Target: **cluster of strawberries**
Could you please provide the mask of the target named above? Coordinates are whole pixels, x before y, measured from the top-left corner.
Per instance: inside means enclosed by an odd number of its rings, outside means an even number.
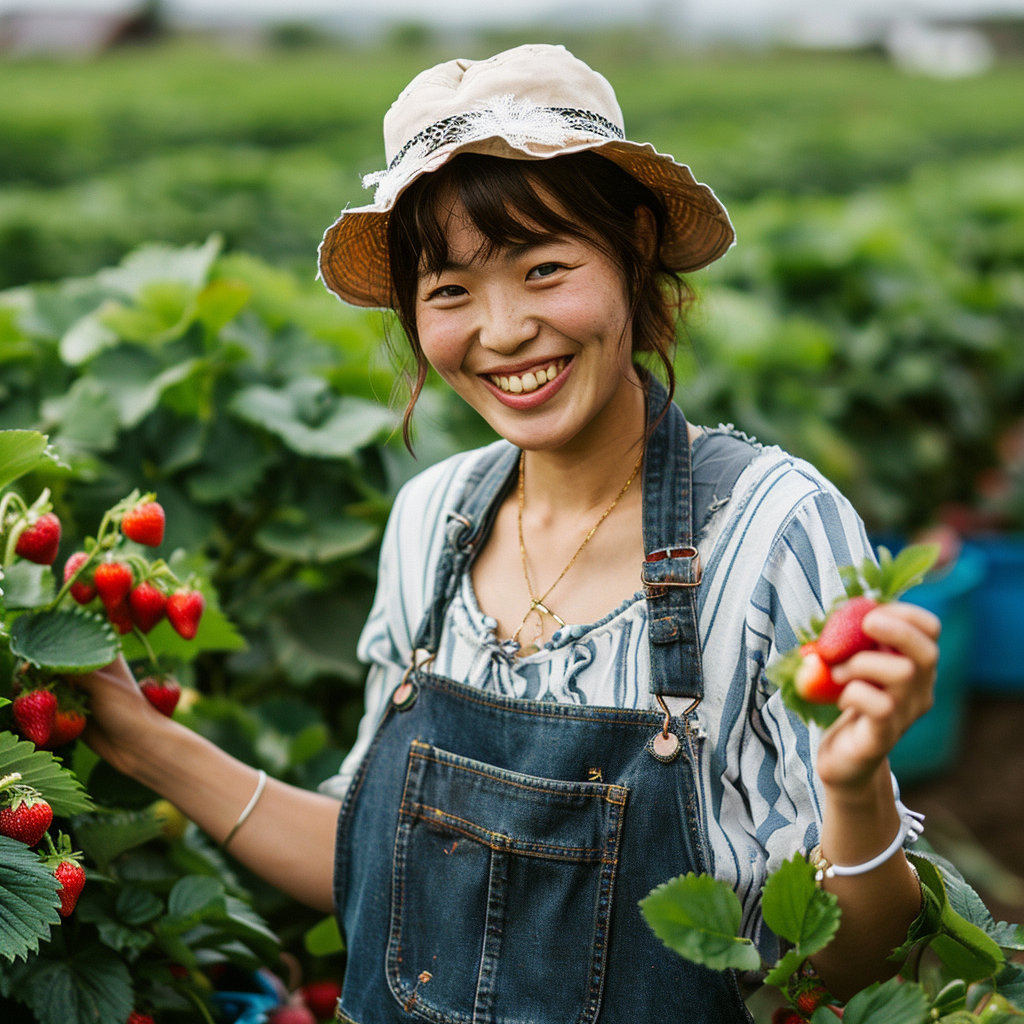
[[[153,562],[134,552],[115,553],[120,537],[147,547],[157,547],[163,542],[166,518],[162,506],[149,495],[138,497],[136,493],[110,510],[101,525],[98,538],[68,558],[63,571],[63,585],[54,604],[68,592],[78,604],[88,605],[98,600],[116,631],[122,635],[134,630],[150,652],[145,636],[166,617],[174,631],[188,641],[196,637],[206,604],[202,592],[181,582],[161,559]],[[13,702],[13,713],[21,733],[41,748],[56,749],[78,738],[86,726],[85,705],[75,688],[60,680],[34,680],[25,672],[21,692]],[[37,564],[51,565],[56,558],[61,536],[61,521],[49,508],[46,491],[32,507],[24,510],[11,527],[15,555]],[[181,694],[177,682],[158,670],[140,682],[141,691],[160,713],[172,716]]]
[[[808,983],[801,985],[797,991],[790,994],[795,1006],[779,1007],[772,1015],[771,1024],[807,1024],[814,1016],[818,1008],[822,1007],[832,1012],[837,1023],[843,1018],[845,1008],[829,1003],[830,995],[821,984]]]
[[[83,605],[90,604],[98,595],[113,626],[122,636],[135,628],[147,634],[166,616],[172,627],[184,638],[190,640],[195,637],[206,604],[200,591],[185,587],[177,587],[168,594],[166,585],[168,577],[178,583],[161,562],[151,566],[147,560],[136,556],[121,560],[109,559],[91,566],[92,556],[85,550],[70,556],[64,567],[64,582],[75,601]],[[157,547],[163,542],[166,515],[157,501],[143,500],[124,512],[121,522],[121,531],[126,538],[144,546]]]
[[[48,832],[54,816],[51,807],[35,788],[22,783],[20,773],[15,772],[0,780],[0,791],[4,804],[0,812],[0,834],[33,848],[45,837],[49,852],[39,852],[40,859],[54,874],[61,885],[58,894],[60,901],[59,914],[65,918],[71,914],[83,889],[86,878],[81,862],[81,854],[72,851],[69,838],[60,832],[56,846]]]
[[[828,617],[818,638],[799,647],[802,659],[794,677],[795,688],[800,697],[811,703],[826,704],[836,703],[844,687],[834,682],[830,667],[845,661],[861,651],[878,649],[878,643],[864,633],[861,623],[868,612],[878,606],[878,601],[862,594],[840,604]]]

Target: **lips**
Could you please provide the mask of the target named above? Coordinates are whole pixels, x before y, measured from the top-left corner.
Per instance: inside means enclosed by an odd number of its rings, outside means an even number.
[[[488,380],[506,394],[514,394],[531,393],[557,377],[565,367],[568,360],[564,358],[560,358],[545,365],[541,364],[535,368],[521,374],[510,374],[506,375],[490,374],[486,375]]]

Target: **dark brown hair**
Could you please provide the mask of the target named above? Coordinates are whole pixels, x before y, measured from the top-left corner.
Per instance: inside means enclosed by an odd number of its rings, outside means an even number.
[[[415,373],[408,373],[410,394],[403,421],[403,437],[410,448],[411,415],[429,369],[419,341],[415,319],[416,297],[420,273],[439,273],[450,259],[446,227],[453,208],[460,207],[484,239],[481,256],[490,256],[504,247],[544,243],[554,235],[579,238],[594,246],[621,268],[626,288],[632,331],[632,356],[649,353],[659,361],[666,375],[670,402],[676,384],[673,363],[676,320],[693,300],[692,290],[661,262],[659,255],[665,217],[663,204],[651,190],[606,157],[587,151],[543,160],[521,161],[470,153],[459,154],[437,171],[420,177],[399,197],[388,221],[388,243],[392,283],[391,303],[408,340],[415,362]],[[657,230],[654,254],[649,253],[637,228],[638,208],[650,209]],[[538,189],[553,198],[564,214],[547,202]]]

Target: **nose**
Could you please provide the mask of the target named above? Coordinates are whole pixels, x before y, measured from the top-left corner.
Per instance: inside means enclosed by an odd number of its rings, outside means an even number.
[[[479,325],[479,340],[482,347],[501,355],[509,355],[536,336],[539,330],[539,322],[532,316],[525,296],[517,295],[506,289],[495,288],[488,291],[485,302],[481,304],[481,321]]]

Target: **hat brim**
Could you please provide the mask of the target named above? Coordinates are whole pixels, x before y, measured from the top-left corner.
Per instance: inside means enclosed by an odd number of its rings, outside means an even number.
[[[510,159],[546,159],[587,150],[598,152],[620,166],[659,196],[666,208],[666,220],[660,255],[665,266],[679,274],[699,270],[722,256],[735,243],[735,233],[726,210],[709,187],[696,181],[689,167],[658,151],[650,144],[616,140],[588,140],[575,145],[555,147],[536,146],[527,151],[513,146],[505,138],[493,137],[445,147],[432,154],[395,190],[386,204],[346,209],[326,231],[319,249],[319,274],[328,289],[350,305],[373,308],[392,308],[394,304],[387,240],[388,219],[397,197],[419,177],[437,170],[459,152],[478,152]]]

